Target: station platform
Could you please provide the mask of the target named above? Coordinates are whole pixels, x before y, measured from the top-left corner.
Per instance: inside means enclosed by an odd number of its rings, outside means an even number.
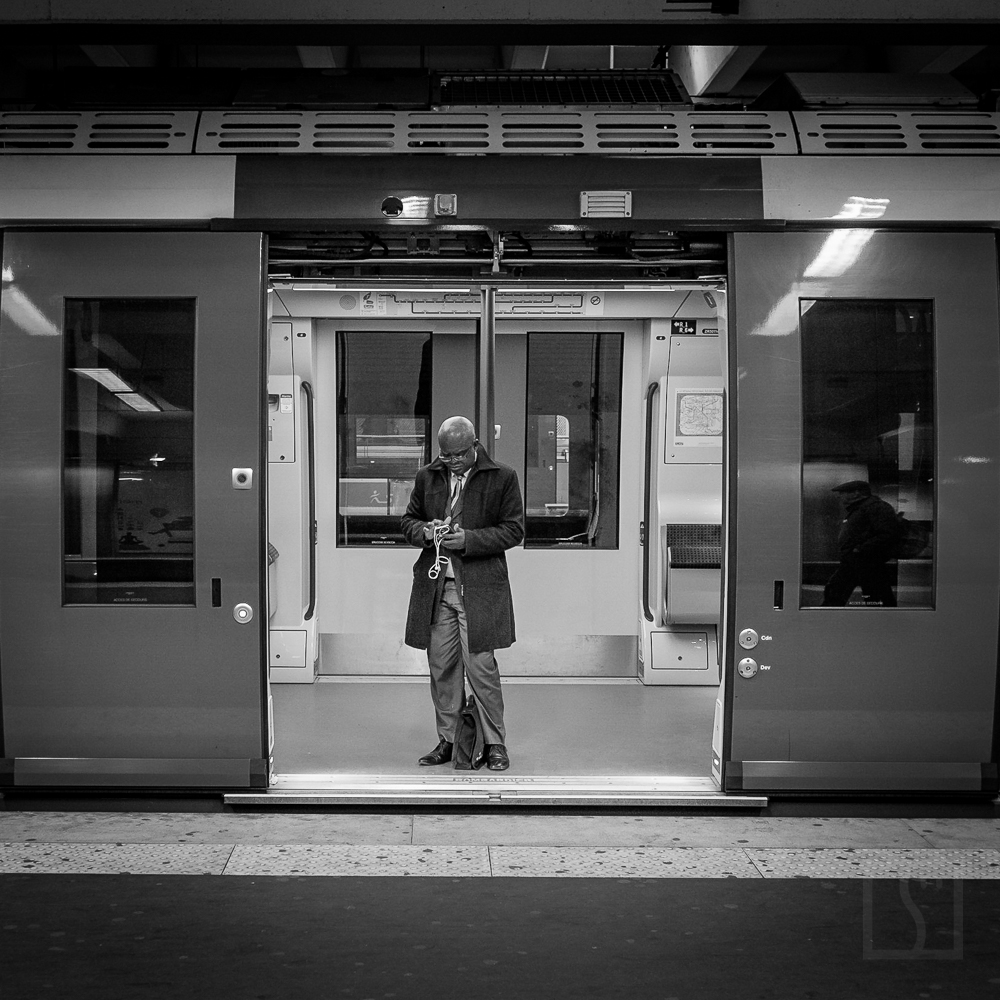
[[[241,997],[368,998],[437,997],[460,992],[487,1000],[546,1000],[551,997],[644,1000],[699,1000],[703,998],[986,997],[1000,993],[995,941],[1000,919],[1000,819],[786,817],[503,813],[123,813],[0,811],[0,979],[4,1000],[33,1000],[46,996],[93,1000]]]
[[[1000,878],[1000,818],[767,817],[729,814],[675,815],[665,812],[645,815],[496,812],[233,812],[223,813],[14,811],[0,812],[0,872],[79,874],[345,875],[506,877],[909,878]]]
[[[996,939],[1000,918],[1000,818],[761,817],[722,812],[709,815],[488,812],[68,812],[0,811],[0,979],[4,1000],[33,1000],[45,996],[92,1000],[240,997],[365,998],[440,997],[460,992],[487,1000],[543,1000],[555,996],[641,1000],[699,1000],[703,998],[988,997],[1000,994]]]

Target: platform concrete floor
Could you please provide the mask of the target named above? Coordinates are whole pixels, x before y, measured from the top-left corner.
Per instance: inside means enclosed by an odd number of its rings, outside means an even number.
[[[646,815],[538,813],[492,811],[475,813],[358,813],[331,811],[309,813],[251,812],[220,813],[156,812],[15,811],[0,811],[0,843],[49,844],[340,845],[428,846],[645,847],[771,849],[1000,850],[1000,818],[908,818],[760,816],[726,814],[690,815],[651,812]]]
[[[870,998],[880,1000],[963,1000],[998,996],[997,926],[1000,921],[1000,885],[996,882],[800,879],[507,878],[343,878],[0,874],[0,994],[6,1000],[178,1000],[288,1000],[469,997],[478,1000],[766,1000]]]
[[[307,1000],[446,997],[458,991],[478,1000],[725,1000],[965,998],[1000,997],[1000,818],[859,817],[492,812],[316,813],[20,811],[6,799],[0,815],[0,998],[32,1000],[47,996],[77,1000],[216,1000],[220,997]]]
[[[513,679],[504,681],[505,712],[511,765],[508,775],[657,775],[711,777],[711,738],[717,689],[713,687],[645,687],[637,681],[621,683],[563,682],[553,683],[523,682]],[[428,680],[416,678],[396,681],[319,681],[311,685],[272,685],[275,736],[274,773],[428,774],[416,761],[437,744]]]

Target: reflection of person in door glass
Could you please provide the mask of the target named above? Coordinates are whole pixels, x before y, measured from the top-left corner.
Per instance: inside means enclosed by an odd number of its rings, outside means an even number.
[[[855,588],[860,585],[864,606],[895,607],[897,603],[894,588],[894,575],[888,561],[894,557],[899,539],[898,517],[891,505],[872,494],[869,482],[853,480],[834,487],[832,491],[839,494],[845,515],[840,527],[838,541],[840,564],[824,588],[823,607],[845,607]]]

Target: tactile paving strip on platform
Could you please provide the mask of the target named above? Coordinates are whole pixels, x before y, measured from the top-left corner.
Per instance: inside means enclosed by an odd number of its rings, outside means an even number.
[[[747,849],[746,853],[765,878],[866,878],[887,879],[906,878],[929,879],[1000,879],[1000,850],[982,849],[955,850],[941,849],[825,849]]]
[[[95,843],[11,842],[0,844],[0,873],[75,874],[172,874],[310,876],[720,878],[1000,879],[1000,849],[932,849],[814,848],[782,849],[674,847],[580,847],[324,844],[231,845],[219,844]]]
[[[225,869],[225,875],[384,876],[420,876],[489,877],[491,873],[487,847],[393,845],[389,846],[361,845],[237,845]]]
[[[0,843],[0,873],[91,874],[222,874],[232,850],[232,845],[186,844],[127,844],[17,843]]]
[[[632,877],[646,878],[761,878],[760,874],[742,849],[712,848],[592,848],[490,847],[490,853],[494,876],[527,877]]]

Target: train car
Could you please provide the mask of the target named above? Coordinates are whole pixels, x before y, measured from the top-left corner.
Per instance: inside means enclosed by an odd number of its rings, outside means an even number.
[[[8,790],[121,788],[224,792],[235,802],[759,803],[776,794],[997,794],[1000,611],[1000,372],[996,226],[1000,220],[1000,114],[984,112],[756,112],[490,109],[457,111],[1,114],[7,155],[0,156],[3,287],[0,302],[0,552],[0,786]],[[525,541],[508,554],[519,640],[498,656],[507,691],[512,768],[503,776],[416,767],[434,737],[424,654],[402,643],[413,558],[398,526],[418,468],[436,455],[436,427],[451,414],[469,415],[488,454],[517,470],[525,501]],[[878,142],[880,118],[893,118],[900,143]]]

